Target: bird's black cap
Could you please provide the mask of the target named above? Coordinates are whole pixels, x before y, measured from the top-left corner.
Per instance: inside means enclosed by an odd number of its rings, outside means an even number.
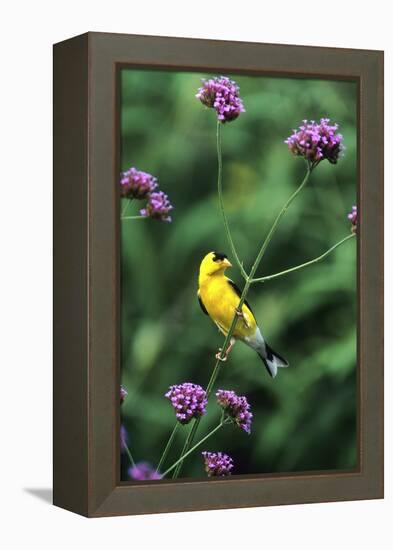
[[[214,256],[213,257],[213,261],[218,262],[216,261],[221,261],[225,259],[227,259],[227,255],[223,253],[217,252],[213,252]]]

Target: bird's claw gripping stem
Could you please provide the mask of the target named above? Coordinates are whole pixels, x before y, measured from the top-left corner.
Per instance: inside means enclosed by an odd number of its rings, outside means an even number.
[[[224,362],[226,362],[230,353],[234,346],[236,342],[236,340],[233,336],[230,340],[229,346],[227,348],[225,352],[225,356],[223,358],[222,355],[222,348],[219,348],[219,350],[215,356],[217,360]]]
[[[228,353],[226,353],[224,357],[221,356],[222,350],[222,348],[219,348],[219,351],[215,354],[216,359],[222,362],[226,362],[228,358]]]
[[[243,312],[239,308],[235,308],[235,312],[239,319],[242,319],[244,324],[246,328],[250,328],[250,326]]]

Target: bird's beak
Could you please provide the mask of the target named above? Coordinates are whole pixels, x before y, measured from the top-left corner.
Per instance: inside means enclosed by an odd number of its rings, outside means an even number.
[[[230,261],[226,258],[225,258],[222,263],[222,264],[225,268],[229,268],[233,266],[232,265]]]

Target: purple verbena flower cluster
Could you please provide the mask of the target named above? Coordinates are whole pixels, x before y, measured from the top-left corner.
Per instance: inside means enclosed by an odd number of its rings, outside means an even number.
[[[347,216],[349,221],[351,222],[352,226],[351,228],[352,232],[356,233],[357,229],[357,219],[358,221],[357,207],[355,204],[352,208],[351,212]]]
[[[128,394],[128,393],[124,386],[122,384],[120,387],[120,404],[123,404],[124,401]]]
[[[296,156],[302,156],[309,163],[311,167],[314,167],[320,162],[325,159],[331,163],[336,164],[344,149],[342,142],[343,136],[337,132],[338,128],[338,124],[330,124],[330,119],[326,118],[321,118],[319,123],[312,121],[303,120],[303,124],[297,130],[293,130],[293,134],[284,141],[288,146],[289,150]]]
[[[167,222],[173,221],[169,213],[173,208],[166,194],[162,191],[158,191],[158,182],[157,178],[148,173],[136,169],[133,167],[122,173],[120,181],[121,197],[128,199],[147,199],[146,207],[140,210],[140,216],[147,217]]]
[[[161,191],[150,193],[145,209],[140,210],[140,214],[145,217],[149,217],[155,219],[167,222],[171,222],[173,220],[169,214],[173,208],[169,200],[167,195]]]
[[[148,197],[158,186],[157,178],[148,173],[138,170],[134,167],[131,167],[130,169],[122,173],[120,182],[121,196],[125,198],[144,199]]]
[[[170,400],[175,412],[177,420],[182,424],[187,424],[194,418],[198,418],[206,413],[207,398],[205,390],[200,386],[196,384],[186,382],[182,384],[170,386],[169,391],[164,395]]]
[[[251,424],[253,416],[250,409],[250,406],[245,396],[238,396],[234,391],[222,390],[218,390],[216,394],[218,404],[231,419],[243,430],[250,435],[251,429]]]
[[[239,96],[239,89],[238,85],[227,77],[222,76],[213,78],[206,80],[202,80],[203,85],[198,91],[196,98],[200,100],[203,104],[209,108],[214,108],[217,114],[218,120],[223,123],[235,120],[241,113],[245,111],[242,100]]]
[[[128,473],[130,478],[136,480],[160,480],[163,476],[153,468],[149,463],[145,462],[140,462],[129,468]]]
[[[201,452],[204,460],[206,474],[210,477],[215,476],[227,476],[231,475],[231,471],[233,468],[233,459],[228,455],[224,453],[220,452],[208,452]]]

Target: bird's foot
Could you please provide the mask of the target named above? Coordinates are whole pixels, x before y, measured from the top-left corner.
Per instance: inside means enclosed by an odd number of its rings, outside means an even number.
[[[225,356],[223,358],[222,355],[222,348],[219,348],[219,350],[215,356],[217,360],[224,362],[227,361],[228,357],[236,342],[236,339],[233,337],[231,337],[230,342],[225,352]]]
[[[219,348],[219,349],[215,356],[216,359],[222,362],[226,362],[228,357],[228,356],[227,352],[226,354],[223,358],[221,355],[222,351],[222,348]]]
[[[236,308],[235,307],[235,312],[238,318],[243,320],[243,322],[246,328],[250,328],[250,326],[244,314],[240,309]]]

